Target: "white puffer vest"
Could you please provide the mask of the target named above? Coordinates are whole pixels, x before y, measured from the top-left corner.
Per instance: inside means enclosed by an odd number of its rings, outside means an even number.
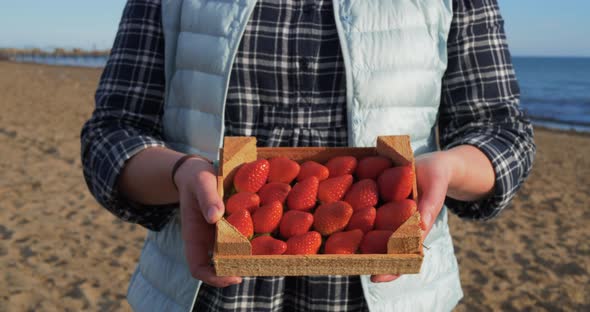
[[[333,0],[335,17],[346,68],[349,146],[374,146],[377,135],[410,134],[415,154],[436,150],[433,128],[436,122],[441,90],[441,80],[447,65],[446,42],[452,16],[451,0]],[[162,0],[166,51],[166,103],[164,117],[164,131],[167,142],[178,151],[203,155],[211,159],[217,159],[224,132],[224,107],[231,68],[242,35],[257,0]],[[371,311],[447,311],[452,309],[462,296],[457,264],[447,224],[447,209],[443,208],[433,228],[425,241],[425,256],[420,274],[403,276],[392,283],[371,283],[368,276],[361,277],[366,300]],[[191,308],[201,282],[191,277],[185,260],[178,218],[174,218],[161,232],[149,232],[136,270],[131,280],[128,292],[129,303],[136,311],[186,311]]]

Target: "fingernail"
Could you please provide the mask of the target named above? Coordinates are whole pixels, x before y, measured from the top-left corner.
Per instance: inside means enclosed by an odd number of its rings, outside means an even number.
[[[213,222],[217,221],[217,217],[219,212],[219,210],[217,207],[213,206],[208,209],[207,218],[209,222],[209,223],[213,223]]]
[[[236,278],[232,281],[234,284],[238,284],[242,282],[242,278],[238,277]]]

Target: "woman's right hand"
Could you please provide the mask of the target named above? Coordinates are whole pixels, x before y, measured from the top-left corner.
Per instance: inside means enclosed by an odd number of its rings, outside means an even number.
[[[190,158],[182,164],[174,176],[174,180],[178,188],[180,205],[182,236],[184,243],[185,253],[190,271],[193,277],[215,287],[224,287],[241,283],[242,279],[238,277],[220,277],[216,276],[211,260],[215,237],[215,223],[224,215],[224,204],[217,191],[217,179],[213,165],[204,159],[196,158]]]

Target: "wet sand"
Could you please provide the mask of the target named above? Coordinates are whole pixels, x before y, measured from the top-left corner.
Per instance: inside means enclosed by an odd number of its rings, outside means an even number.
[[[79,156],[79,134],[82,125],[92,112],[94,92],[101,70],[0,62],[0,265],[3,269],[0,278],[0,311],[69,311],[92,310],[109,311],[130,310],[125,300],[126,287],[142,247],[145,229],[119,221],[98,205],[87,190],[82,174]],[[465,296],[456,311],[535,310],[562,310],[575,311],[590,310],[590,193],[590,141],[590,136],[566,132],[536,129],[538,151],[535,169],[513,204],[497,218],[485,223],[460,220],[451,215],[451,229],[454,236]]]

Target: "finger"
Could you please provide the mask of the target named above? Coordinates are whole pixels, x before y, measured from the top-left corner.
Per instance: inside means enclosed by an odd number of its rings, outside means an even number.
[[[210,264],[210,254],[213,246],[215,226],[206,222],[194,199],[188,198],[181,198],[180,202],[181,208],[181,224],[182,234],[188,266],[192,276],[210,285],[217,287],[224,287],[240,283],[242,281],[240,277],[217,277],[212,266]]]
[[[213,224],[217,222],[224,214],[224,205],[222,200],[219,195],[217,188],[217,177],[213,171],[213,167],[209,165],[211,167],[203,170],[198,173],[197,180],[198,186],[196,190],[196,194],[199,206],[202,213],[208,223]]]
[[[199,258],[199,264],[189,265],[190,272],[193,277],[198,279],[207,284],[217,287],[225,287],[241,283],[243,278],[237,277],[221,277],[217,276],[213,267],[209,263],[210,260],[206,253],[204,253],[205,257],[203,258]],[[190,248],[200,249],[203,247],[196,247],[190,242],[185,242],[185,248],[192,249]],[[202,264],[204,259],[208,264]]]
[[[239,277],[218,277],[210,263],[209,250],[208,245],[203,242],[195,241],[185,241],[185,250],[190,271],[192,276],[202,281],[207,284],[217,287],[226,287],[232,285],[241,283],[242,279]]]
[[[383,274],[379,275],[372,275],[371,277],[371,281],[375,283],[390,282],[395,280],[401,276],[402,275],[392,275]]]

